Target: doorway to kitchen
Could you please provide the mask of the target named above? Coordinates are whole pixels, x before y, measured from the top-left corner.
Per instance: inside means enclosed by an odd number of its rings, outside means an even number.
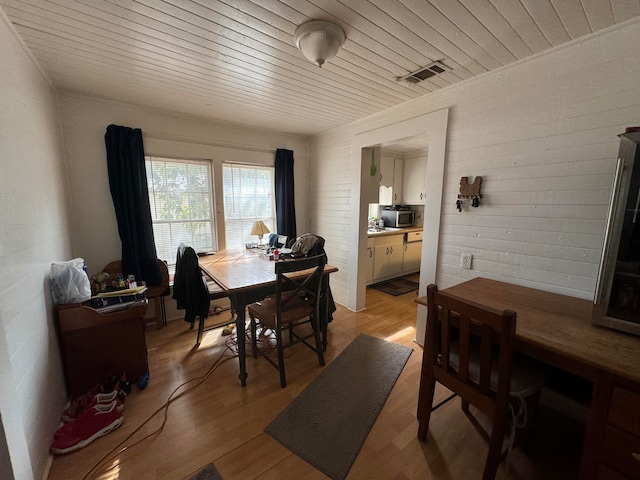
[[[442,199],[448,108],[403,121],[356,135],[352,145],[352,154],[354,169],[354,178],[358,179],[357,186],[359,201],[354,201],[352,207],[352,218],[357,219],[351,226],[350,237],[357,246],[357,254],[351,258],[350,269],[356,282],[350,282],[349,291],[349,306],[357,311],[365,309],[366,297],[367,225],[369,210],[369,199],[367,193],[370,187],[372,153],[386,145],[400,144],[404,141],[413,143],[422,141],[429,152],[427,164],[424,171],[425,183],[422,253],[420,267],[420,282],[419,295],[426,295],[426,285],[435,282]],[[423,332],[415,332],[418,339],[423,337]],[[419,308],[419,315],[426,314]]]

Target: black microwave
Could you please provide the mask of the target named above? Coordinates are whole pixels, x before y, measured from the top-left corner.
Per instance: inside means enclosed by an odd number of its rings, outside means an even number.
[[[395,227],[393,228],[411,227],[415,225],[415,211],[411,210],[382,210],[381,215],[384,222],[384,227]]]

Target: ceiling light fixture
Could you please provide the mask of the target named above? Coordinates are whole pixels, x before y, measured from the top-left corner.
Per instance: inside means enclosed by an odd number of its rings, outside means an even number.
[[[329,22],[321,20],[312,20],[301,25],[297,28],[294,34],[294,40],[296,45],[302,52],[307,59],[315,63],[320,67],[326,62],[335,57],[339,48],[344,42],[346,38],[345,34],[341,27]]]

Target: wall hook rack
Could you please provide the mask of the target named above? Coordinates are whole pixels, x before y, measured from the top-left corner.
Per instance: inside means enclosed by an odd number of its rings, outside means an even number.
[[[456,207],[460,213],[464,205],[469,203],[473,208],[478,207],[482,196],[480,192],[481,189],[482,177],[476,176],[472,184],[468,183],[468,177],[461,177],[460,184],[460,193],[456,202]]]

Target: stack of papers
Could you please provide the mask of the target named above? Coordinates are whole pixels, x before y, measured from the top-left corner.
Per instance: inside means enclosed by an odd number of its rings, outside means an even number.
[[[143,293],[147,290],[147,286],[141,286],[139,287],[117,290],[106,292],[102,292],[91,298],[102,298],[119,296],[132,295]]]
[[[148,287],[144,286],[132,288],[123,289],[100,293],[95,296],[91,297],[91,307],[98,309],[102,309],[106,307],[110,307],[115,305],[129,303],[144,300],[146,296],[145,293]]]

